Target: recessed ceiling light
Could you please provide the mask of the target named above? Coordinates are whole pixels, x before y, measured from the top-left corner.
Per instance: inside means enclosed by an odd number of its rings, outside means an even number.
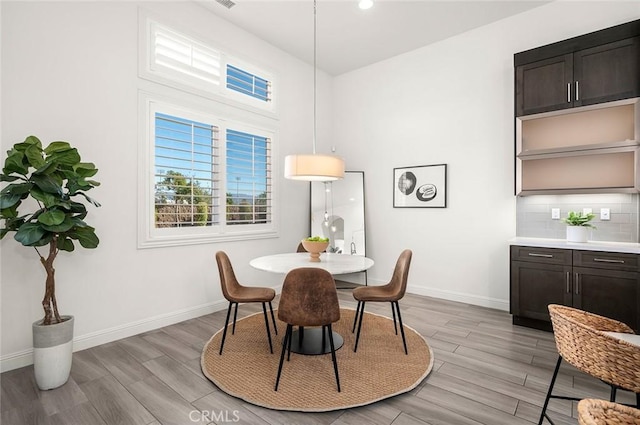
[[[367,9],[371,8],[373,5],[373,1],[371,0],[360,0],[358,4],[360,9],[366,10]]]

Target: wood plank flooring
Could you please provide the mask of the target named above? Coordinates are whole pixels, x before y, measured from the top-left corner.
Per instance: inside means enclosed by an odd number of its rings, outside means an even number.
[[[221,392],[201,374],[200,353],[207,340],[223,326],[226,312],[222,311],[75,353],[70,381],[56,390],[40,392],[35,385],[32,366],[0,374],[1,398],[1,424],[107,425],[210,424],[236,423],[262,425],[298,424],[449,425],[529,425],[537,422],[557,357],[552,333],[512,326],[509,313],[465,304],[408,294],[400,303],[404,322],[426,337],[435,354],[434,370],[420,385],[408,393],[359,408],[323,413],[307,413],[275,411],[255,406]],[[580,397],[608,398],[607,386],[563,363],[556,387],[558,393]],[[549,408],[557,425],[577,424],[575,402],[553,400]],[[366,311],[391,316],[390,304],[369,303]],[[341,306],[355,308],[350,289],[339,289]],[[260,311],[260,305],[242,305],[237,315],[242,316]],[[635,398],[629,393],[621,390],[619,401],[634,404]]]

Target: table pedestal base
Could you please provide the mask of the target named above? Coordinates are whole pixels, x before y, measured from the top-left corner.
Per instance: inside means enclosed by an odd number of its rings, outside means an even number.
[[[327,332],[325,332],[324,345],[323,347],[323,341],[322,328],[306,328],[300,327],[299,329],[292,332],[291,351],[295,353],[307,355],[318,355],[331,353],[331,348]],[[336,352],[344,343],[342,336],[336,332],[332,332],[333,334],[334,345]]]

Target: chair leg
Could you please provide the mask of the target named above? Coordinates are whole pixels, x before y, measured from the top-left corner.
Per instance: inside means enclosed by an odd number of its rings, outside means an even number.
[[[352,333],[354,333],[356,328],[359,311],[361,307],[361,301],[358,301],[355,314],[354,319],[352,330]]]
[[[293,327],[292,325],[292,330],[288,340],[288,348],[287,361],[290,361],[291,352],[292,340]]]
[[[230,318],[230,314],[233,303],[229,302],[228,310],[227,312],[224,329],[220,347],[219,354],[220,356],[222,353],[224,344],[226,337],[229,319]]]
[[[365,307],[365,303],[363,300],[361,303],[361,308],[358,321],[358,328],[357,332],[355,345],[354,350],[354,352],[358,352],[357,351],[362,324],[364,311]]]
[[[611,389],[610,394],[610,400],[611,402],[615,402],[616,397],[617,387],[613,385],[610,385]]]
[[[288,324],[285,333],[285,337],[283,342],[281,354],[277,376],[274,391],[277,391],[284,361],[285,351],[291,338],[292,329],[293,325]]]
[[[278,334],[277,327],[273,310],[271,301],[269,301],[269,306],[271,314],[272,321],[273,323],[274,331],[276,335]]]
[[[395,305],[397,312],[398,317],[399,325],[401,332],[404,348],[405,354],[408,355],[408,353],[406,341],[405,334],[402,321],[399,305],[398,301],[395,301]]]
[[[394,304],[393,302],[390,302],[392,309],[393,320],[394,326],[395,335],[399,334],[398,333],[396,321],[396,315],[395,311]]]
[[[273,354],[273,349],[271,337],[270,333],[269,322],[266,309],[266,303],[262,301],[262,305],[264,316],[269,345],[271,354]]]
[[[563,358],[559,355],[555,369],[550,383],[549,387],[541,413],[539,420],[538,425],[542,425],[543,421],[546,416],[549,421],[549,419],[546,413],[547,407],[552,394],[552,391],[558,374],[562,359]]]
[[[235,303],[235,308],[233,320],[232,335],[236,334],[235,333],[236,323],[238,308],[238,303]]]
[[[333,337],[332,326],[330,323],[328,326],[329,339],[331,350],[332,358],[334,369],[336,379],[337,387],[338,392],[342,392],[341,391],[339,376],[337,362],[335,351],[334,341]]]
[[[321,346],[319,354],[323,354],[326,343],[326,326],[322,326],[321,330],[322,334]]]

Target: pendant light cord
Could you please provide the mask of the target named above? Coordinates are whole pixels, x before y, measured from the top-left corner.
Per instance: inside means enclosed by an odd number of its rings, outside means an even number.
[[[317,0],[314,0],[314,8],[313,45],[314,43],[313,52],[313,154],[316,154],[316,136],[317,108],[316,104],[317,82],[317,68],[316,64],[317,60],[316,55],[317,57]]]

